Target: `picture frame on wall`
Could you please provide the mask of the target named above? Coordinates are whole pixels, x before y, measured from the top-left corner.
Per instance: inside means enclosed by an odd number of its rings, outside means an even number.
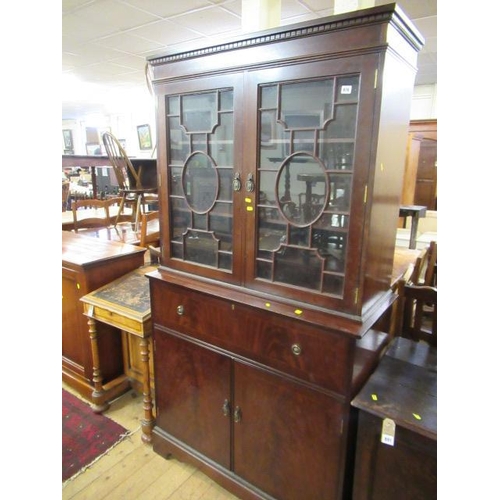
[[[97,156],[102,155],[102,149],[100,144],[98,143],[86,143],[86,149],[87,155],[93,156]]]
[[[73,150],[73,143],[72,130],[68,129],[67,129],[62,130],[62,131],[64,143],[64,149],[67,150]]]
[[[141,150],[148,150],[152,149],[152,143],[151,132],[149,124],[145,124],[137,126],[137,130],[139,142],[139,146]]]

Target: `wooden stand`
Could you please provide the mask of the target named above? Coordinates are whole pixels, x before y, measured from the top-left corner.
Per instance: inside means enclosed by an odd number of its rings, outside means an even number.
[[[155,266],[147,266],[136,270],[118,279],[81,298],[84,305],[84,313],[88,318],[89,332],[92,346],[94,390],[92,394],[92,406],[95,412],[99,413],[106,410],[109,406],[109,402],[116,397],[115,392],[103,386],[100,366],[101,362],[97,338],[96,321],[110,325],[140,338],[140,351],[142,364],[143,390],[143,403],[144,417],[142,421],[142,440],[146,443],[150,443],[152,430],[154,424],[150,377],[150,344],[149,339],[152,330],[151,323],[151,312],[148,280],[143,276],[147,273],[154,270]]]

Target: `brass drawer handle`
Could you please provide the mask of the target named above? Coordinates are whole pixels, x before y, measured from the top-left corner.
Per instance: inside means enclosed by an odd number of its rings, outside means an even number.
[[[179,305],[178,307],[177,305],[177,313],[180,317],[181,316],[184,314],[184,307],[183,305]]]
[[[253,174],[249,173],[247,179],[246,184],[245,184],[247,192],[253,192],[255,188],[255,183],[253,178]]]
[[[235,410],[234,411],[233,418],[235,423],[239,423],[241,420],[242,416],[242,412],[239,406],[236,406]]]
[[[230,415],[230,407],[229,400],[227,399],[225,399],[222,407],[222,411],[224,416],[227,417]]]
[[[297,356],[301,355],[302,351],[300,344],[293,344],[291,347],[292,353],[296,356]]]
[[[240,175],[238,172],[234,174],[233,181],[233,191],[235,191],[236,192],[241,190],[241,182]]]

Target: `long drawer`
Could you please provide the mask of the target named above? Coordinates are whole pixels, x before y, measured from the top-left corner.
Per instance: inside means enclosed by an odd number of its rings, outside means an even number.
[[[151,296],[153,320],[154,325],[167,328],[182,333],[302,379],[341,394],[346,393],[351,375],[345,368],[353,364],[347,362],[347,356],[353,356],[348,339],[334,331],[322,330],[271,312],[239,304],[163,281],[152,280]]]

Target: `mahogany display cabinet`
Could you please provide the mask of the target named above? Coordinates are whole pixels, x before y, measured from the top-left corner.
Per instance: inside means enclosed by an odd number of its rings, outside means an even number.
[[[395,300],[390,285],[405,157],[405,149],[417,55],[424,41],[395,3],[251,34],[223,43],[148,59],[157,103],[158,157],[162,252],[159,269],[149,275],[152,306],[157,421],[152,433],[155,452],[191,462],[240,498],[329,499],[350,497],[354,425],[350,413],[350,402],[375,367],[387,342],[387,335],[371,328]]]

